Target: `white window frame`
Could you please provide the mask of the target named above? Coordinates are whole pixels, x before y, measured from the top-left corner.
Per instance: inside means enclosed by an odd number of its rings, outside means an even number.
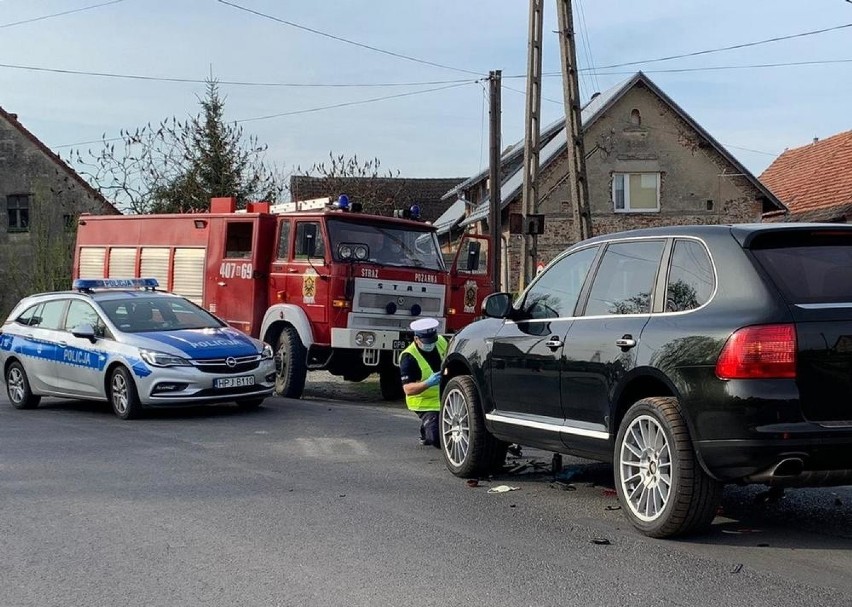
[[[635,172],[631,173],[623,172],[612,172],[611,195],[614,213],[656,213],[660,212],[661,172]],[[624,209],[616,208],[616,177],[622,176],[624,184],[628,184],[630,175],[654,175],[656,178],[656,208],[652,209],[632,209],[630,206],[629,186],[624,187]]]

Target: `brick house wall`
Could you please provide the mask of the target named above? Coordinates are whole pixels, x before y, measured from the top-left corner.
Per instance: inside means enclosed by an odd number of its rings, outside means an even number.
[[[113,214],[118,212],[114,207],[24,127],[14,114],[9,114],[0,107],[0,278],[4,286],[0,294],[0,313],[4,317],[21,297],[31,292],[32,285],[38,282],[34,277],[36,272],[50,273],[67,271],[69,278],[72,258],[59,259],[57,244],[73,242],[77,216],[84,212],[96,214]],[[58,267],[45,267],[46,262]],[[23,214],[20,207],[26,207]]]
[[[734,164],[723,155],[669,105],[640,81],[594,121],[585,131],[586,166],[593,234],[598,235],[653,226],[760,222],[767,203],[764,193]],[[545,213],[545,232],[538,240],[539,261],[546,263],[574,243],[567,179],[567,152],[562,151],[539,174],[539,213]],[[660,173],[659,212],[615,212],[613,198],[613,177],[614,173]],[[509,281],[508,290],[517,291],[522,264],[520,260],[520,236],[508,234],[508,214],[521,212],[520,194],[503,211],[504,241],[509,243],[508,259]],[[477,231],[487,231],[486,222],[480,222]]]

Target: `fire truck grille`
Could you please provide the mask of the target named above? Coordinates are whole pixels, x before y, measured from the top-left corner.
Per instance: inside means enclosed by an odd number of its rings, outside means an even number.
[[[442,313],[440,298],[433,297],[411,296],[400,295],[389,293],[375,293],[365,292],[360,294],[357,304],[359,309],[372,309],[386,311],[389,304],[393,303],[393,309],[403,311],[408,311],[415,305],[419,306],[422,314],[434,315]]]
[[[235,357],[235,366],[228,366],[226,358],[208,359],[199,359],[191,361],[194,366],[203,372],[220,374],[225,373],[249,372],[259,367],[260,355],[250,355],[252,356]]]

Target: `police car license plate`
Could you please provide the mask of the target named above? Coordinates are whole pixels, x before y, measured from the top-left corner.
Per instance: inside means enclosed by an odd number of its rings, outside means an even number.
[[[394,340],[393,343],[393,349],[396,350],[402,350],[406,348],[411,343],[405,340]]]
[[[214,379],[214,388],[229,388],[250,386],[255,384],[255,377],[250,375],[248,376],[243,376]]]

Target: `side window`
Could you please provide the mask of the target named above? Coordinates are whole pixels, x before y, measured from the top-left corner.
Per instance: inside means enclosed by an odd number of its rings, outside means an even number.
[[[315,240],[314,250],[310,256],[311,258],[324,259],[325,255],[325,248],[321,224],[317,222],[299,222],[296,226],[295,258],[304,259],[309,258],[309,249],[311,240]]]
[[[582,288],[598,250],[595,246],[568,255],[549,268],[532,284],[524,300],[523,307],[524,317],[530,319],[542,319],[574,316],[574,311]]]
[[[280,223],[280,227],[277,252],[276,257],[279,260],[285,260],[289,259],[289,253],[290,231],[291,221],[285,220]]]
[[[72,300],[69,306],[64,325],[64,330],[69,332],[79,325],[88,324],[94,328],[96,336],[101,337],[105,336],[105,326],[102,320],[92,306],[85,302],[77,300]]]
[[[247,222],[231,222],[227,224],[226,241],[226,250],[225,257],[229,259],[246,259],[251,257],[251,252],[253,232],[253,223]]]
[[[27,326],[37,326],[40,322],[41,315],[40,311],[44,304],[37,304],[28,308],[14,320],[18,323]]]
[[[712,263],[705,248],[701,243],[691,240],[676,240],[672,253],[667,282],[665,312],[689,311],[707,303],[714,290],[715,283]]]
[[[54,300],[45,302],[41,315],[41,322],[38,324],[39,328],[58,330],[62,328],[62,318],[68,300]]]
[[[641,314],[650,313],[652,292],[664,247],[664,241],[634,241],[612,244],[607,247],[595,277],[585,312],[585,316],[627,314]]]

